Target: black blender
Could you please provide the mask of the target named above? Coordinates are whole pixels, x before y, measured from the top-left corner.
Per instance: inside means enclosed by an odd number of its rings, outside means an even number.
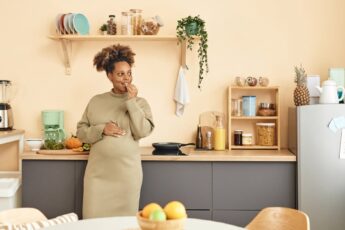
[[[9,130],[13,129],[13,115],[11,107],[9,103],[11,95],[11,91],[10,91],[12,86],[11,81],[7,80],[0,80],[0,131]]]

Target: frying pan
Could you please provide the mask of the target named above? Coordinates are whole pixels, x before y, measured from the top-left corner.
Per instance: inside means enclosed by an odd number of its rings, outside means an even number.
[[[196,145],[193,143],[185,143],[187,144],[172,142],[159,142],[157,143],[153,143],[152,146],[158,151],[177,151],[181,148],[180,147],[191,145]]]

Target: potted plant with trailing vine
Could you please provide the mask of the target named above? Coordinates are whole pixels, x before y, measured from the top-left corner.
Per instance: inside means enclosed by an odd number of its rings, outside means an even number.
[[[192,50],[195,39],[199,38],[198,58],[199,60],[199,79],[198,88],[201,89],[201,84],[205,74],[209,72],[208,65],[208,58],[207,54],[208,42],[208,34],[205,28],[205,21],[201,19],[199,15],[193,17],[189,16],[181,19],[177,21],[177,25],[176,29],[177,33],[177,37],[180,43],[183,41],[186,41],[187,49]]]

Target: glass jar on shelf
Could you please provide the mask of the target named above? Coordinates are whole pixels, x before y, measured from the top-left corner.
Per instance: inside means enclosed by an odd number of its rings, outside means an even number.
[[[253,135],[250,133],[243,133],[242,136],[242,145],[245,146],[249,146],[253,145]]]
[[[140,9],[130,9],[130,13],[132,13],[131,23],[132,25],[132,34],[135,35],[140,35],[141,33],[142,14],[142,10]]]
[[[232,112],[232,116],[242,116],[242,99],[232,99],[232,105],[231,103]]]
[[[243,131],[241,130],[234,130],[234,145],[239,146],[243,145],[242,144],[242,137]]]
[[[107,22],[107,34],[110,35],[116,35],[117,31],[117,29],[115,19],[115,15],[109,15],[109,20]]]
[[[133,35],[132,19],[132,15],[133,16],[131,12],[122,12],[121,15],[122,15],[121,20],[121,34],[124,35]]]
[[[275,143],[275,123],[256,123],[257,131],[257,145],[264,146],[273,146]]]

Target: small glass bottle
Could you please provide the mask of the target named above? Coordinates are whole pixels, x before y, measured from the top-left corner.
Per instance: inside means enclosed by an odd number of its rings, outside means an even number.
[[[216,124],[214,130],[214,149],[217,150],[225,150],[225,129],[223,123],[222,116],[220,115],[216,115]]]
[[[130,12],[122,12],[121,25],[121,34],[124,35],[133,35],[132,20],[132,13]]]
[[[202,126],[198,125],[196,139],[196,149],[202,149],[203,138],[202,136],[201,127]]]
[[[243,131],[241,130],[234,130],[234,145],[238,146],[242,145],[242,135]]]
[[[206,146],[205,146],[207,150],[211,150],[213,149],[212,142],[212,133],[211,131],[207,131],[206,134]]]
[[[109,20],[107,22],[107,34],[110,35],[116,35],[117,31],[115,19],[115,15],[109,15]]]

